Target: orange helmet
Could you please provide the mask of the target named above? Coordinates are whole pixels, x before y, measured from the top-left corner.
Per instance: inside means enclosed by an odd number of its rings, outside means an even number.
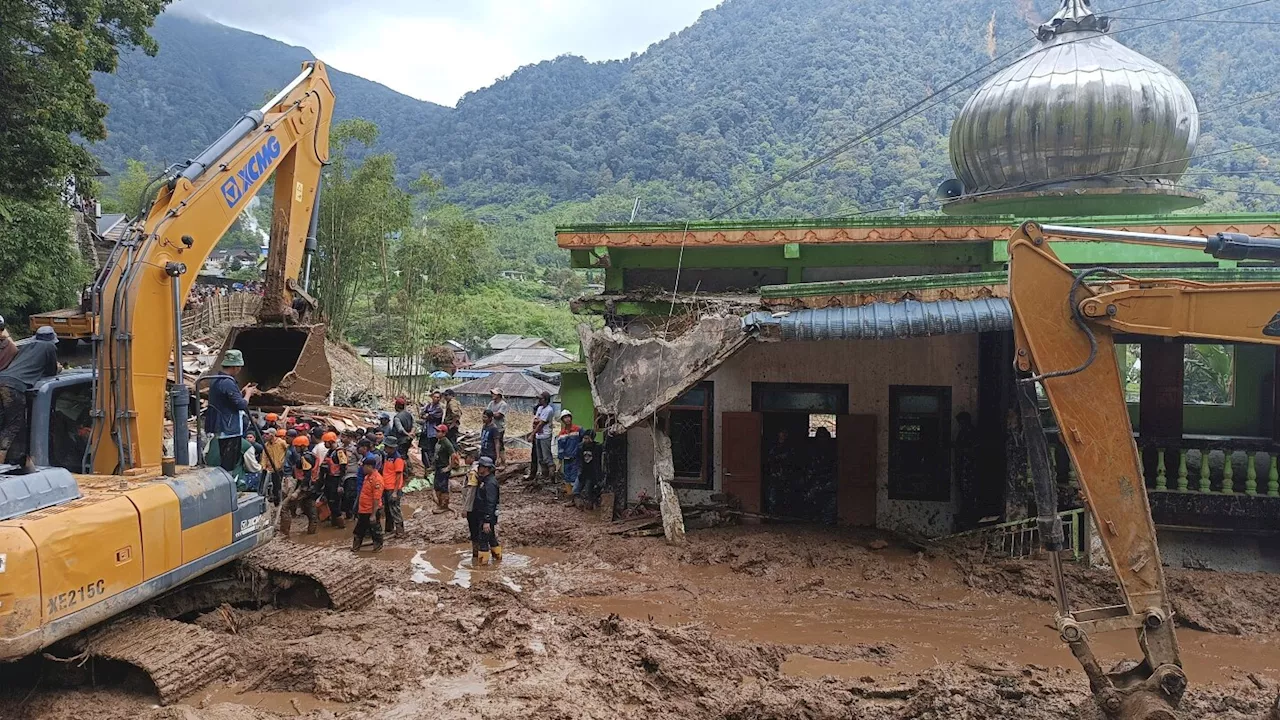
[[[292,443],[294,447],[310,447],[310,441],[308,436],[304,435],[299,435],[295,437]]]
[[[283,438],[287,436],[287,431],[284,429],[278,429],[274,432],[276,437]]]
[[[322,441],[326,443],[334,443],[338,441],[338,435],[334,432],[325,432],[322,437]]]
[[[277,422],[279,419],[279,415],[276,413],[269,413],[265,415],[266,422]]]

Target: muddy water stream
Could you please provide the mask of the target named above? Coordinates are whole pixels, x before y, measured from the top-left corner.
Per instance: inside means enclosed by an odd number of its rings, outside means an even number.
[[[1019,598],[993,597],[932,579],[928,583],[862,582],[837,572],[792,573],[777,580],[740,575],[723,566],[681,566],[668,580],[670,586],[640,592],[554,599],[553,604],[574,606],[588,612],[670,625],[696,624],[725,639],[797,646],[823,646],[822,655],[840,657],[839,648],[848,648],[851,659],[825,659],[798,652],[789,655],[782,670],[795,676],[880,677],[890,674],[919,672],[940,663],[967,662],[980,666],[1031,665],[1079,670],[1078,664],[1052,626],[1053,606]],[[1193,682],[1227,682],[1253,672],[1265,677],[1280,677],[1280,636],[1222,636],[1182,628],[1178,632],[1185,667]],[[1099,635],[1092,643],[1104,666],[1127,657],[1141,657],[1134,634],[1119,632]],[[654,588],[654,576],[614,573],[625,586]]]

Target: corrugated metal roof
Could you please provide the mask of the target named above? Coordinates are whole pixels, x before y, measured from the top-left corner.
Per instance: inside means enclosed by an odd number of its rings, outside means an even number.
[[[488,339],[487,343],[490,348],[494,350],[504,350],[508,348],[512,342],[521,339],[522,336],[513,334],[497,334]]]
[[[492,388],[499,388],[507,398],[534,398],[544,391],[554,396],[558,393],[558,387],[526,374],[518,372],[503,372],[465,382],[453,388],[457,394],[480,395],[488,395]]]
[[[829,340],[896,339],[1012,330],[1012,313],[1009,301],[1003,298],[988,298],[980,300],[923,302],[877,303],[851,308],[829,308],[795,311],[775,316],[768,313],[753,313],[743,319],[744,331],[755,333],[765,332],[776,333],[783,340]]]
[[[560,351],[550,348],[531,348],[529,349],[512,349],[504,350],[478,360],[473,363],[474,369],[480,369],[502,365],[520,368],[570,361],[572,357]]]

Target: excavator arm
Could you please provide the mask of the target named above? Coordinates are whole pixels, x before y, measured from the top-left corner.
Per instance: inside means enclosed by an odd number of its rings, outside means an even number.
[[[1174,630],[1173,614],[1114,347],[1114,332],[1230,342],[1280,344],[1280,284],[1247,283],[1209,284],[1174,279],[1138,280],[1101,268],[1076,272],[1061,262],[1049,247],[1051,237],[1199,248],[1221,259],[1280,259],[1280,241],[1227,234],[1205,239],[1025,223],[1009,242],[1011,303],[1013,307],[1018,394],[1037,504],[1040,530],[1053,565],[1058,609],[1056,627],[1084,668],[1102,711],[1113,720],[1173,720],[1187,683]],[[1035,387],[1042,386],[1078,475],[1081,491],[1122,592],[1122,606],[1072,612],[1060,562],[1063,539]],[[1089,636],[1110,631],[1134,631],[1143,655],[1141,664],[1116,672],[1105,672],[1091,650]]]
[[[181,382],[180,322],[182,309],[200,268],[250,200],[275,173],[274,207],[266,291],[261,317],[287,317],[306,250],[313,248],[322,168],[327,161],[334,97],[324,64],[310,61],[293,81],[259,110],[249,112],[201,155],[172,171],[148,212],[116,247],[91,291],[100,334],[95,339],[95,376],[91,467],[95,473],[114,474],[158,467],[161,461],[165,417],[164,405],[171,353]]]

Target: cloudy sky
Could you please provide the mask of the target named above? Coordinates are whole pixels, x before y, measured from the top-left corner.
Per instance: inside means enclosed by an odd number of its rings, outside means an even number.
[[[594,60],[623,58],[692,24],[704,10],[716,6],[720,0],[270,0],[179,0],[170,11],[204,16],[232,26],[309,48],[320,58],[342,70],[365,77],[417,98],[452,106],[465,93],[488,85],[522,66],[570,52]]]

